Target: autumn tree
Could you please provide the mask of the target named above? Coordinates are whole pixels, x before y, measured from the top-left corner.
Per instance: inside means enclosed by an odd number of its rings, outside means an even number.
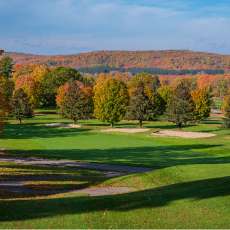
[[[188,123],[194,121],[194,108],[195,108],[191,93],[191,86],[187,79],[183,79],[179,81],[178,81],[176,85],[174,85],[173,91],[173,95],[171,96],[168,104],[166,113],[167,113],[169,121],[173,122],[180,128]]]
[[[224,125],[226,128],[230,128],[230,94],[228,94],[228,95],[224,97],[223,105],[223,109],[222,107],[224,114],[225,118],[224,119]]]
[[[162,85],[162,86],[158,88],[158,92],[162,99],[163,99],[166,106],[167,108],[167,104],[168,104],[171,97],[173,93],[173,90],[171,86],[167,85]]]
[[[58,93],[56,99],[57,104],[60,109],[63,116],[67,118],[72,119],[75,124],[78,120],[83,119],[87,119],[91,116],[93,109],[92,92],[92,88],[90,87],[84,86],[83,82],[75,81],[71,81],[62,86],[58,89]]]
[[[199,88],[193,91],[192,92],[192,98],[195,106],[194,109],[194,117],[196,121],[199,121],[206,118],[210,116],[211,108],[212,101],[211,96],[210,90],[207,88]]]
[[[42,102],[43,106],[54,106],[56,105],[55,100],[57,93],[58,88],[62,85],[69,81],[80,80],[78,81],[83,81],[83,79],[80,73],[76,70],[72,68],[64,67],[57,67],[46,74],[42,83],[42,91],[43,89],[42,97],[43,101]]]
[[[230,118],[230,94],[224,97],[223,105],[223,109],[225,117]]]
[[[31,105],[29,101],[29,99],[27,95],[24,91],[23,89],[19,89],[14,92],[12,100],[12,106],[13,110],[12,112],[16,119],[19,120],[20,124],[21,124],[23,118],[28,117],[32,117],[33,113]]]
[[[44,65],[24,65],[15,68],[15,71],[13,75],[13,78],[15,82],[15,88],[17,89],[22,88],[28,96],[31,104],[34,107],[41,107],[42,105],[42,83],[44,79],[45,76],[49,71],[48,67]]]
[[[119,122],[122,118],[123,119],[126,113],[129,99],[128,92],[127,88],[124,82],[120,80],[112,78],[106,78],[102,77],[98,78],[94,87],[94,114],[96,118],[100,120],[109,122],[113,128],[115,122]]]

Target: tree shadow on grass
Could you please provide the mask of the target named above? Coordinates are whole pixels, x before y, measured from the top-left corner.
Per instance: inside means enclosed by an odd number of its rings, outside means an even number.
[[[202,150],[220,147],[222,145],[200,144],[195,144],[191,145],[182,145],[145,147],[125,148],[97,149],[61,149],[43,150],[45,149],[37,150],[10,150],[10,153],[16,156],[25,156],[23,157],[32,156],[44,158],[76,160],[94,162],[104,163],[111,164],[116,164],[136,166],[142,166],[149,167],[155,169],[180,165],[201,164],[211,164],[230,163],[230,156],[216,156],[208,154],[204,152],[198,152]]]
[[[97,185],[108,179],[103,173],[93,170],[79,169],[75,169],[52,166],[47,167],[45,166],[17,165],[9,163],[0,166],[0,169],[3,169],[5,173],[1,175],[0,182],[0,199],[21,198],[30,198],[40,196],[55,195],[73,191],[86,188]]]
[[[46,138],[63,137],[77,135],[79,134],[84,135],[90,135],[89,130],[91,129],[83,128],[68,128],[48,127],[44,125],[46,124],[37,125],[38,123],[35,124],[21,124],[23,125],[17,124],[8,124],[4,132],[1,137],[1,138],[6,139],[21,139],[42,138]]]
[[[0,220],[4,221],[25,220],[71,214],[92,213],[98,211],[127,211],[144,208],[153,208],[167,206],[172,202],[184,199],[193,199],[194,201],[202,199],[206,199],[218,197],[222,197],[230,195],[230,176],[225,176],[227,177],[214,178],[174,184],[163,186],[156,188],[122,194],[97,197],[82,197],[50,198],[35,200],[22,200],[24,201],[14,200],[0,201],[1,208],[0,213]]]

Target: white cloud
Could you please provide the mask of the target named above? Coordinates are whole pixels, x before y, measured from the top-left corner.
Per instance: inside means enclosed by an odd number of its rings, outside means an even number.
[[[168,0],[156,0],[152,1],[142,0],[117,0],[111,1],[107,0],[42,0],[36,1],[18,0],[9,0],[7,1],[0,1],[0,10],[1,46],[11,50],[17,50],[33,52],[56,53],[71,53],[85,50],[114,49],[184,49],[207,50],[215,52],[221,52],[230,53],[229,36],[230,38],[230,17],[224,13],[225,11],[223,3],[215,6],[204,6],[195,8],[190,5],[191,1],[181,0],[170,1]]]

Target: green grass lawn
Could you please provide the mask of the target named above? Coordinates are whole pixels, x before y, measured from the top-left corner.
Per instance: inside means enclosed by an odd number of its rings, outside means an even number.
[[[33,197],[21,199],[13,198],[0,200],[0,228],[230,228],[230,130],[221,128],[221,121],[217,118],[213,118],[198,125],[193,125],[182,129],[188,131],[212,132],[218,135],[216,137],[201,139],[190,139],[150,136],[150,132],[135,134],[103,133],[99,130],[106,128],[106,124],[94,120],[81,122],[83,128],[79,129],[53,128],[46,127],[44,123],[65,122],[69,120],[61,119],[55,114],[45,114],[26,120],[21,126],[12,120],[7,124],[4,135],[0,139],[0,147],[6,149],[8,153],[20,156],[33,156],[58,159],[69,159],[83,161],[151,167],[152,171],[147,173],[135,174],[109,179],[101,179],[100,175],[94,178],[92,172],[78,172],[84,174],[84,181],[90,185],[95,183],[99,186],[127,186],[135,188],[135,191],[126,194],[95,197],[80,196],[72,193],[66,193],[41,198]],[[144,123],[148,127],[152,130],[169,129],[176,129],[172,123],[161,121]],[[14,173],[22,173],[22,166],[9,166],[2,164],[1,171],[8,175]],[[67,169],[62,169],[69,173],[74,174],[76,183],[65,183],[57,182],[56,185],[71,186],[76,184],[80,176]],[[24,167],[23,172],[36,173],[42,169],[34,167]],[[123,121],[116,127],[135,127],[136,123]],[[55,183],[49,183],[50,187]]]

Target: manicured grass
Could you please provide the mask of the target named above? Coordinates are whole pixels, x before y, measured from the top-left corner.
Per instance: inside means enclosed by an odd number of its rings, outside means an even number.
[[[99,130],[106,128],[106,124],[94,120],[81,122],[83,125],[81,129],[71,129],[46,127],[44,123],[65,122],[71,121],[59,118],[57,114],[49,114],[26,120],[23,125],[19,125],[13,121],[9,121],[4,134],[0,140],[0,148],[6,148],[8,153],[22,156],[34,156],[50,158],[67,159],[94,162],[152,167],[152,171],[147,173],[135,174],[111,179],[101,178],[92,179],[92,172],[86,180],[89,186],[96,180],[96,186],[131,186],[137,190],[126,194],[95,197],[78,196],[71,193],[66,193],[51,197],[1,200],[0,221],[0,228],[230,228],[229,214],[230,210],[230,130],[223,129],[219,118],[214,118],[200,124],[187,127],[182,130],[210,132],[217,133],[216,137],[204,139],[191,139],[159,137],[153,137],[147,133],[135,134],[103,133]],[[158,121],[145,123],[145,125],[153,130],[166,129],[176,129],[172,123]],[[136,123],[123,121],[117,127],[135,127]],[[55,184],[66,186],[73,186],[73,182],[65,184],[59,181]],[[36,174],[36,167],[26,168],[26,172],[30,171]],[[14,166],[15,171],[21,170],[23,166]],[[49,187],[54,184],[49,182]],[[3,169],[8,167],[1,165]],[[69,169],[63,169],[66,173]],[[78,181],[76,176],[74,182]]]

